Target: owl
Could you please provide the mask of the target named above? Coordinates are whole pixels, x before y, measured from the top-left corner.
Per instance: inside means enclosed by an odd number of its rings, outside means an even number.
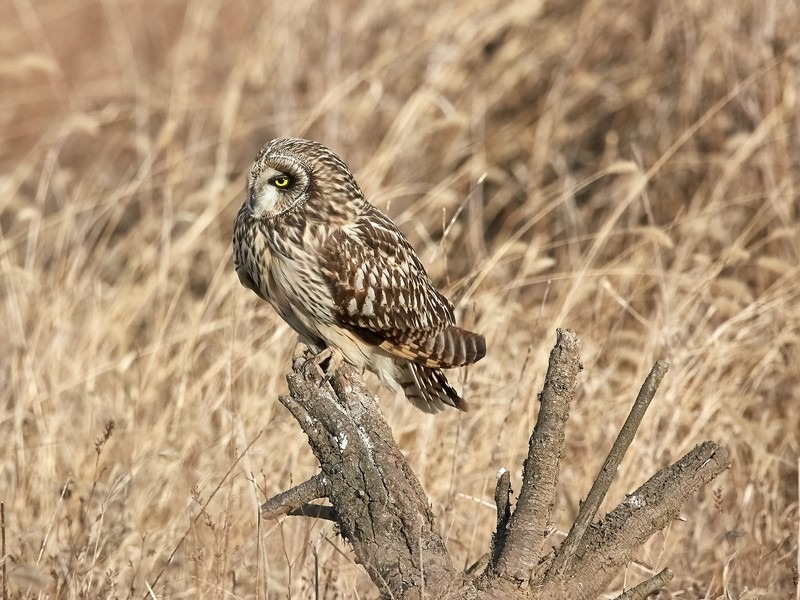
[[[234,267],[242,284],[271,305],[299,335],[300,340],[317,352],[330,352],[329,369],[345,360],[360,369],[374,372],[385,386],[405,395],[415,407],[433,414],[448,405],[465,411],[468,405],[448,382],[442,369],[468,365],[482,359],[486,352],[485,337],[455,325],[454,306],[435,287],[409,241],[388,217],[368,202],[345,163],[323,144],[303,139],[275,139],[261,149],[249,174],[247,196],[236,218],[233,240]]]

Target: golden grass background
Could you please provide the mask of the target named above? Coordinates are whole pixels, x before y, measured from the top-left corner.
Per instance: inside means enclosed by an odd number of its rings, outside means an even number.
[[[315,474],[317,467],[299,427],[278,403],[295,337],[270,309],[239,285],[231,265],[230,235],[250,163],[261,144],[276,136],[306,136],[329,144],[351,166],[370,200],[397,220],[439,283],[456,299],[462,321],[487,335],[489,356],[455,381],[465,386],[473,411],[428,417],[381,390],[383,412],[430,497],[455,564],[467,566],[487,551],[495,517],[491,496],[497,469],[510,468],[517,485],[555,327],[573,327],[584,340],[584,371],[567,433],[552,541],[561,540],[650,366],[659,357],[673,364],[607,500],[608,510],[651,474],[708,438],[729,448],[734,467],[685,506],[683,517],[649,542],[609,595],[667,565],[677,573],[669,588],[676,598],[797,598],[800,419],[800,105],[800,7],[793,0],[514,2],[504,0],[262,3],[253,1],[16,0],[0,5],[0,357],[0,498],[5,504],[10,597],[129,597],[202,598],[374,598],[375,590],[331,525],[298,519],[259,524],[257,508],[263,499]]]

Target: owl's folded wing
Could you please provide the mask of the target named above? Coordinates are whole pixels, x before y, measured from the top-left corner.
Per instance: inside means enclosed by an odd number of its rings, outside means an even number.
[[[344,229],[337,230],[329,236],[322,250],[321,263],[336,307],[339,324],[355,333],[367,343],[378,346],[390,354],[433,368],[455,367],[475,362],[485,355],[484,337],[456,326],[452,304],[436,290],[411,245],[389,219],[375,208]]]

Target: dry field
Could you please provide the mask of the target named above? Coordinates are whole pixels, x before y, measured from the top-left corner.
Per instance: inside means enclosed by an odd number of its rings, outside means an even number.
[[[800,598],[797,580],[800,423],[800,6],[794,0],[538,1],[252,1],[16,0],[0,4],[0,498],[4,503],[9,598],[144,598],[217,598],[370,598],[377,592],[330,524],[299,519],[259,523],[257,508],[263,499],[313,475],[317,467],[300,429],[278,402],[295,337],[268,307],[240,285],[231,267],[230,235],[250,163],[261,144],[274,136],[308,136],[330,145],[349,163],[371,201],[396,219],[438,281],[455,299],[462,322],[488,335],[488,358],[452,379],[464,387],[474,410],[429,417],[382,390],[382,410],[429,496],[455,562],[466,567],[486,552],[495,518],[491,495],[498,468],[510,468],[517,483],[556,326],[573,328],[584,340],[584,368],[568,431],[552,541],[561,540],[651,364],[662,357],[673,365],[606,501],[611,507],[646,478],[707,438],[729,448],[734,466],[686,505],[681,518],[649,541],[608,595],[668,565],[674,570],[673,598]]]

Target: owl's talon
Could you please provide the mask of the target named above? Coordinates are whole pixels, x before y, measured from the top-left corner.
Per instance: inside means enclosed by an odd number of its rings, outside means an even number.
[[[324,386],[329,380],[335,370],[335,362],[334,353],[331,348],[324,348],[323,350],[305,359],[301,367],[304,372],[310,365],[315,366],[322,379],[320,387]]]

